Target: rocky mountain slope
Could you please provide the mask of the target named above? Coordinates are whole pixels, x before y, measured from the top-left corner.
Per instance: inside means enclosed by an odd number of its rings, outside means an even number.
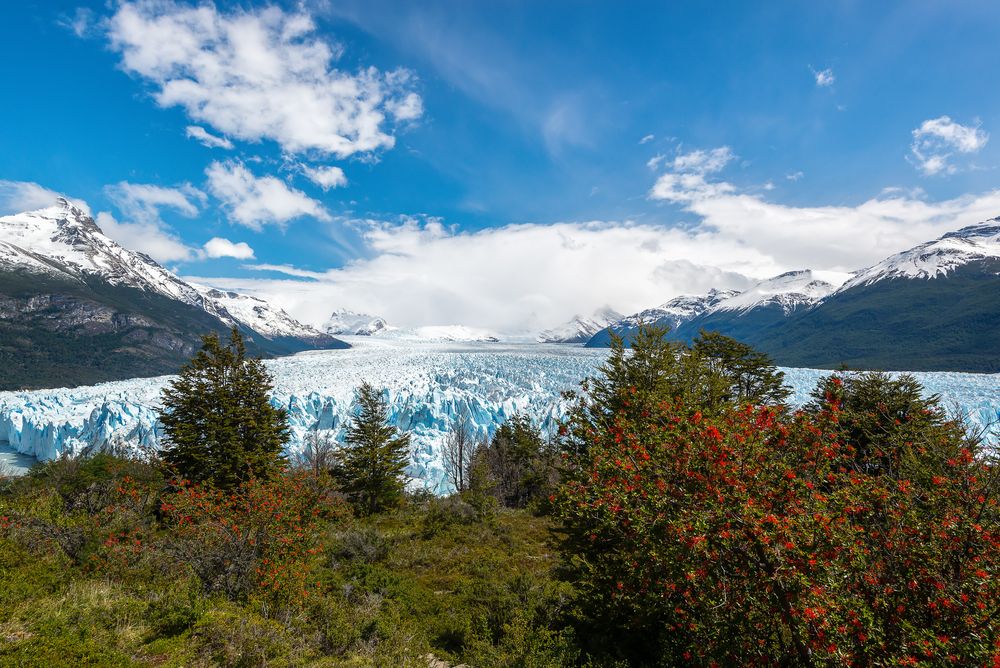
[[[717,291],[702,297],[681,297],[661,307],[621,320],[612,327],[628,340],[641,322],[671,326],[671,337],[690,339],[701,329],[717,331],[746,342],[772,355],[779,364],[820,368],[850,367],[925,371],[942,370],[1000,372],[1000,245],[1000,218],[957,230],[894,255],[873,266],[858,271],[837,290],[806,272],[792,272],[764,281],[743,292],[720,299]],[[608,345],[608,334],[598,334],[586,344],[592,347]],[[683,305],[671,310],[665,309],[676,301]]]
[[[254,354],[272,355],[319,347],[345,347],[345,343],[294,322],[286,315],[262,303],[252,303],[189,285],[144,254],[126,249],[107,237],[84,211],[61,199],[52,207],[0,218],[0,362],[5,370],[0,380],[0,389],[65,386],[173,372],[199,347],[201,334],[226,331],[235,325],[244,333]]]

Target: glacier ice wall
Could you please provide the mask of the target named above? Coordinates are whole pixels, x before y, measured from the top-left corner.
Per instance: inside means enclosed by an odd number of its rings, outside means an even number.
[[[385,389],[392,423],[413,435],[409,470],[413,483],[439,493],[448,491],[440,452],[444,438],[456,418],[466,413],[478,435],[489,435],[514,413],[524,413],[549,434],[564,416],[567,407],[560,393],[575,388],[581,379],[593,373],[603,361],[608,350],[556,344],[422,343],[351,337],[352,349],[308,352],[265,362],[276,382],[272,402],[288,411],[293,436],[289,449],[297,452],[309,430],[326,430],[339,441],[352,414],[354,390],[363,379]],[[43,460],[113,446],[139,451],[158,448],[162,434],[157,421],[160,393],[170,376],[114,382],[80,388],[0,393],[0,443],[8,442],[11,449]],[[917,373],[928,392],[940,394],[946,403],[955,405],[976,424],[987,425],[1000,420],[1000,374]],[[784,369],[796,405],[804,402],[818,379],[828,372],[806,369]]]

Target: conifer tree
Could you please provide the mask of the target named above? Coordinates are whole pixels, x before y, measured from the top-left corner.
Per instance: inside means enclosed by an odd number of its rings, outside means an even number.
[[[249,479],[267,479],[279,471],[285,463],[282,452],[290,435],[285,410],[272,407],[269,398],[274,383],[259,359],[247,358],[244,342],[238,330],[234,328],[228,345],[223,345],[215,333],[203,337],[203,348],[182,369],[177,379],[164,389],[160,419],[165,431],[164,461],[181,477],[196,482],[204,482],[221,489],[233,489]]]
[[[404,472],[408,460],[410,440],[409,434],[401,433],[388,422],[388,404],[380,391],[364,381],[357,392],[358,411],[347,429],[344,448],[339,452],[341,461],[337,473],[341,479],[342,487],[360,511],[367,514],[372,514],[397,505],[402,501],[406,480]]]

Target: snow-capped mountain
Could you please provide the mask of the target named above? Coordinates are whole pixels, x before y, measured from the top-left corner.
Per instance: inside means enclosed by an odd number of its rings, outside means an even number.
[[[706,295],[694,296],[686,295],[675,298],[655,308],[648,309],[619,320],[611,325],[611,329],[628,342],[642,324],[669,328],[671,338],[691,340],[702,330],[717,331],[735,338],[744,339],[761,329],[782,323],[795,313],[813,307],[834,290],[834,286],[815,277],[809,269],[789,272],[760,281],[743,291],[711,289]],[[610,345],[610,332],[604,331],[597,334],[586,343],[589,348]]]
[[[333,335],[347,335],[370,336],[388,328],[387,322],[381,317],[355,312],[348,309],[338,309],[333,311],[330,317],[322,327],[323,331]]]
[[[706,309],[706,313],[728,311],[746,312],[758,308],[776,305],[787,315],[804,306],[811,306],[818,303],[835,289],[834,285],[816,278],[811,270],[790,271],[759,282],[744,291],[736,293],[729,297],[720,300]]]
[[[610,307],[606,306],[597,310],[589,317],[575,316],[569,321],[561,325],[541,332],[537,337],[537,341],[541,343],[585,343],[596,334],[621,319],[622,315]]]
[[[224,333],[234,325],[243,331],[253,354],[283,354],[311,348],[346,347],[344,343],[294,321],[291,317],[257,299],[194,286],[184,281],[144,254],[127,249],[105,235],[89,214],[62,198],[53,207],[0,217],[0,366],[6,370],[0,381],[0,388],[47,387],[174,372],[199,346],[201,335],[211,332]]]
[[[722,302],[738,294],[738,291],[712,289],[705,295],[696,296],[690,295],[683,295],[670,300],[659,306],[645,310],[622,319],[621,324],[636,327],[641,324],[657,324],[675,329],[684,323],[712,310]]]
[[[859,286],[870,285],[883,280],[899,278],[916,279],[932,279],[946,276],[963,266],[985,260],[1000,258],[1000,217],[977,224],[965,227],[887,258],[881,262],[858,272],[837,291],[843,292]]]
[[[837,289],[807,270],[787,273],[760,282],[741,292],[721,293],[715,290],[702,297],[679,297],[657,308],[638,313],[616,322],[612,327],[628,342],[641,323],[670,326],[670,337],[689,341],[703,329],[733,337],[766,352],[782,365],[821,368],[837,367],[995,372],[1000,371],[1000,270],[1000,218],[962,228],[894,255],[857,273]],[[585,344],[589,347],[608,346],[611,336],[602,331]]]
[[[126,249],[105,235],[87,213],[63,198],[59,198],[54,206],[34,211],[0,217],[0,270],[19,270],[79,281],[89,277],[97,277],[114,286],[129,287],[158,294],[192,305],[204,307],[203,300],[199,292],[144,254]]]
[[[285,337],[306,340],[317,340],[330,339],[327,335],[314,328],[299,322],[282,310],[257,297],[219,289],[194,283],[190,283],[200,294],[212,311],[216,312],[222,321],[232,326],[245,327],[268,339]]]

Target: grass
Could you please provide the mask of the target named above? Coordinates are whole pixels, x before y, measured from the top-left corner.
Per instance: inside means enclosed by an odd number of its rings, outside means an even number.
[[[502,666],[552,666],[569,664],[575,656],[560,618],[571,593],[555,576],[557,560],[549,519],[519,510],[477,509],[458,499],[414,498],[398,510],[378,516],[329,520],[321,527],[321,550],[312,558],[312,593],[288,608],[270,608],[261,598],[236,601],[203,594],[198,581],[183,568],[146,567],[107,571],[85,560],[78,566],[48,543],[27,541],[14,532],[0,530],[0,666],[350,666],[427,666],[437,659],[445,665]],[[0,490],[0,515],[26,512],[70,527],[86,520],[78,511],[53,510],[64,496],[69,507],[79,479],[94,485],[93,469],[60,474],[34,475]]]

